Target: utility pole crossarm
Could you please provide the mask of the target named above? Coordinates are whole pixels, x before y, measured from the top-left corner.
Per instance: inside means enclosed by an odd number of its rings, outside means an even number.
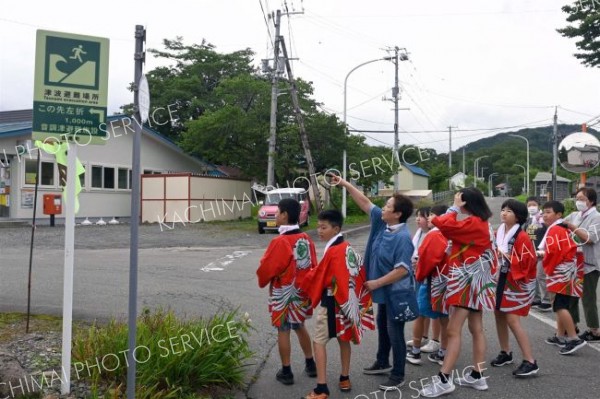
[[[288,75],[290,86],[290,92],[295,113],[300,129],[300,135],[309,171],[310,183],[312,187],[316,202],[317,212],[323,211],[323,205],[320,194],[319,187],[317,182],[315,169],[310,149],[307,133],[305,127],[304,122],[299,103],[296,83],[294,79],[286,48],[285,42],[282,37],[280,43]]]

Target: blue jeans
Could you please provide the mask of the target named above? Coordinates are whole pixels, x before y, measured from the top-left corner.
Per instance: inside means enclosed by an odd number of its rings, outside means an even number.
[[[387,366],[389,363],[389,354],[391,349],[393,357],[393,366],[389,377],[394,380],[403,380],[405,375],[406,345],[404,335],[404,322],[397,322],[388,317],[385,304],[378,304],[377,320],[378,338],[378,343],[377,362],[382,366]]]

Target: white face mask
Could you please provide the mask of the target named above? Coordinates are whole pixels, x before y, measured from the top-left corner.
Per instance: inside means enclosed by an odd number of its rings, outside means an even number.
[[[576,201],[575,205],[576,205],[577,210],[583,212],[587,210],[588,209],[587,205],[585,201]]]
[[[538,207],[534,206],[527,207],[529,215],[534,216],[532,215],[536,215],[539,212]]]

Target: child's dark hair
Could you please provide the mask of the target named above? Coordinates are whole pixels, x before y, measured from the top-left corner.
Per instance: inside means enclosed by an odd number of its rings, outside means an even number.
[[[412,201],[407,196],[400,194],[395,194],[391,197],[394,199],[394,212],[402,212],[398,222],[401,223],[405,223],[410,216],[412,215],[414,207]]]
[[[514,199],[508,199],[501,204],[501,209],[507,208],[511,210],[515,214],[517,223],[522,226],[527,220],[528,216],[528,212],[526,204],[523,203]]]
[[[325,210],[320,212],[316,218],[320,221],[326,221],[330,223],[333,227],[337,227],[342,228],[344,219],[342,214],[339,210],[333,209]]]
[[[431,207],[422,207],[417,209],[417,214],[421,216],[422,217],[426,218],[430,215],[431,211]]]
[[[280,213],[287,213],[288,217],[288,224],[292,225],[297,224],[299,219],[301,208],[300,203],[296,200],[292,198],[285,198],[279,201],[278,206]]]
[[[540,203],[537,197],[535,196],[530,196],[526,199],[525,203],[534,202],[539,205]]]
[[[440,216],[446,213],[448,209],[448,206],[444,205],[433,205],[435,206],[431,207],[430,213],[436,215],[436,216]]]
[[[559,213],[564,214],[565,209],[563,204],[558,201],[551,200],[544,203],[542,209],[552,209],[555,213]]]
[[[484,221],[486,221],[492,216],[492,212],[489,208],[481,191],[476,188],[472,187],[468,187],[460,190],[462,194],[462,199],[465,203],[464,208],[466,210],[471,214],[478,217]]]

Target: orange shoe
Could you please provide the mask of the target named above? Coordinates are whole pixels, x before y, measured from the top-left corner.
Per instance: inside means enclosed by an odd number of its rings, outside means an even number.
[[[340,381],[339,384],[340,391],[345,392],[350,392],[352,387],[351,388],[351,383],[349,379],[348,380]]]
[[[318,394],[317,394],[313,391],[311,391],[308,395],[303,398],[306,399],[328,399],[329,395],[324,393]]]

